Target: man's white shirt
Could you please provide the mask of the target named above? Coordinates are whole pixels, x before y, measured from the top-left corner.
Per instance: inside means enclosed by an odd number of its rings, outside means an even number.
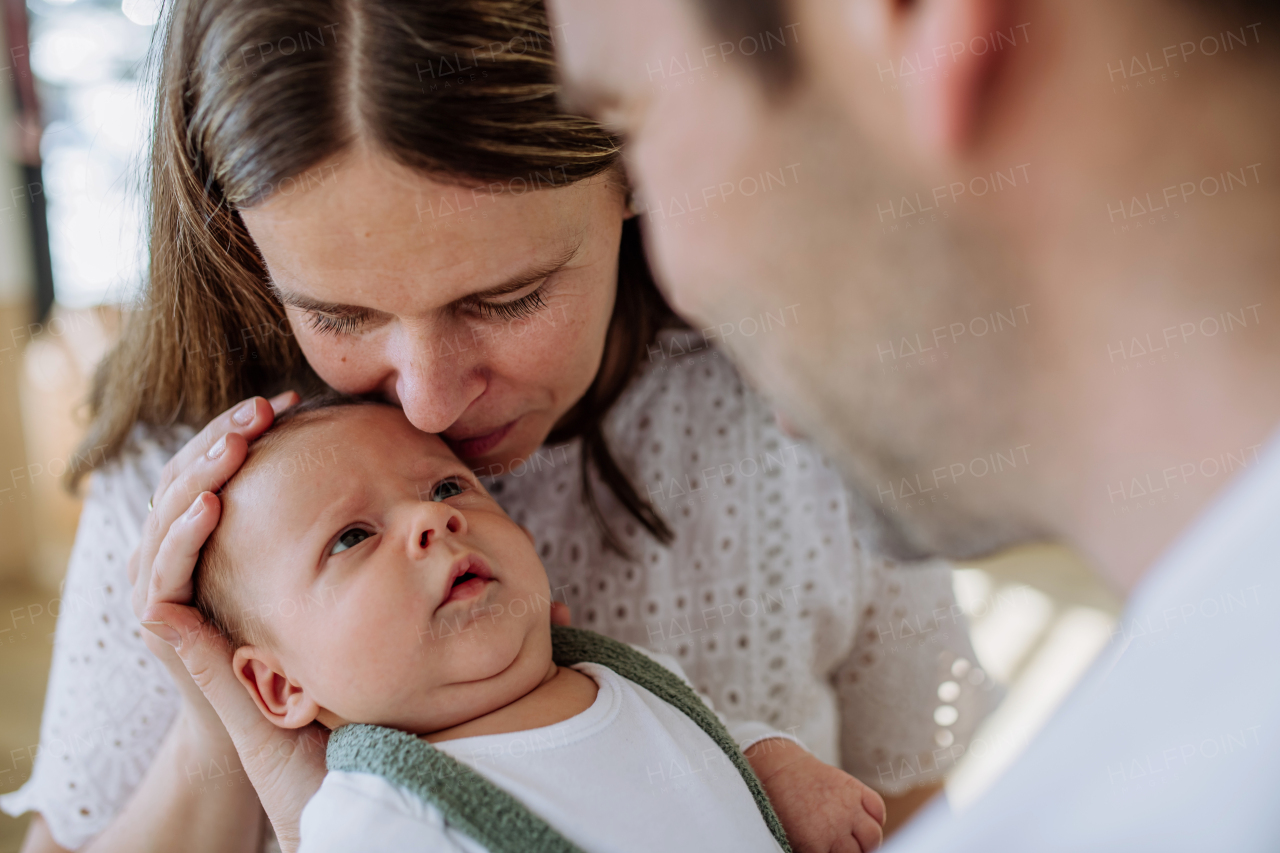
[[[1280,852],[1280,533],[1280,440],[1277,436],[1146,575],[1134,593],[1111,642],[1078,687],[1013,766],[972,807],[957,818],[938,803],[889,845],[885,853],[1025,851],[1031,853],[1058,851],[1232,851]]]

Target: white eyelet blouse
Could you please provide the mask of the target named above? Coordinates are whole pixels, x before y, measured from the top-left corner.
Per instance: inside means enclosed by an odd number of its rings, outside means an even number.
[[[781,433],[767,404],[745,385],[726,357],[685,332],[666,332],[664,344],[610,412],[604,430],[618,464],[676,534],[669,548],[654,541],[598,480],[594,491],[603,515],[631,555],[609,551],[581,497],[578,441],[542,448],[524,464],[489,483],[498,501],[535,536],[555,597],[570,604],[573,624],[675,656],[691,680],[728,719],[760,721],[795,735],[816,755],[890,795],[940,778],[958,757],[1001,691],[977,667],[945,562],[901,567],[872,553],[876,521],[816,450]],[[140,782],[177,710],[179,696],[166,670],[147,650],[131,606],[127,567],[163,464],[193,433],[188,429],[157,430],[138,426],[131,451],[95,473],[91,480],[66,578],[38,750],[29,782],[0,801],[5,812],[40,811],[58,843],[74,850],[107,826]],[[242,782],[216,768],[192,768],[190,783],[205,788]]]

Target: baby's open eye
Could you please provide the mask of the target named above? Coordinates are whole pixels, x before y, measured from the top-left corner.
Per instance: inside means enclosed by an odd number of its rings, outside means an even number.
[[[364,529],[356,528],[352,528],[344,532],[340,535],[329,553],[333,555],[354,547],[372,535]]]
[[[450,477],[441,481],[432,488],[431,495],[431,501],[442,501],[461,494],[465,491],[466,487],[457,477]]]

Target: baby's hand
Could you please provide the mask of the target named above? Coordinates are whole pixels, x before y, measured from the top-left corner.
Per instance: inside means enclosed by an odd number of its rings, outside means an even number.
[[[877,793],[849,774],[821,761],[793,742],[775,738],[753,744],[745,753],[762,784],[786,832],[787,837],[795,853],[867,853],[878,848],[882,841],[886,809],[883,800]]]

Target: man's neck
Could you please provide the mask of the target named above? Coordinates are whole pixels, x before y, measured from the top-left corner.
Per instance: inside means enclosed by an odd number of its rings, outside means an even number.
[[[1280,429],[1280,254],[1274,238],[1280,211],[1276,182],[1257,184],[1252,183],[1229,199],[1206,198],[1172,222],[1147,222],[1146,231],[1096,240],[1092,253],[1080,251],[1088,240],[1081,239],[1070,263],[1062,256],[1043,268],[1055,270],[1043,290],[1054,331],[1061,373],[1045,386],[1043,404],[1046,445],[1062,448],[1056,478],[1067,505],[1053,508],[1065,520],[1067,537],[1119,588],[1128,592],[1153,562],[1239,472],[1257,463],[1263,445]]]
[[[1259,51],[1233,53],[1136,92],[1083,87],[1097,77],[1099,57],[1134,53],[1134,32],[1149,31],[1154,49],[1196,22],[1168,17],[1105,30],[1092,51],[1064,51],[1063,66],[1042,73],[1038,90],[1021,95],[1037,117],[1007,141],[1056,181],[1038,183],[1007,221],[1035,290],[1029,296],[1042,323],[1031,441],[1050,449],[1028,502],[1043,529],[1057,534],[1091,560],[1114,586],[1127,593],[1170,545],[1241,472],[1256,464],[1264,445],[1280,428],[1280,252],[1275,235],[1280,218],[1280,175],[1269,162],[1280,141],[1280,114],[1273,89],[1276,59]],[[1079,115],[1046,113],[1049,104],[1082,104],[1091,130],[1081,130]],[[1113,7],[1088,5],[1099,14]]]

